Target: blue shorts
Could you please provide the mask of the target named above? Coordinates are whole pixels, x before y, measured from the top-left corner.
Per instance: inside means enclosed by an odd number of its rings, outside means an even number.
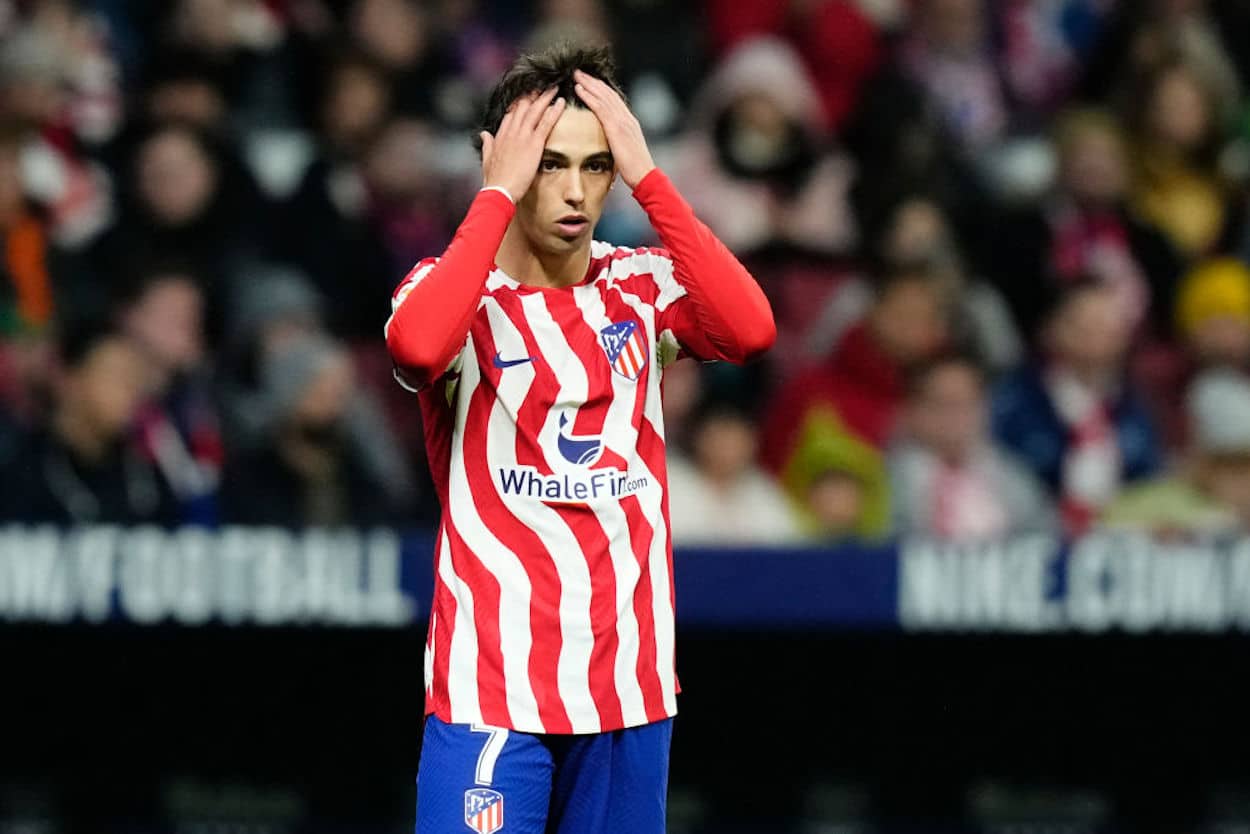
[[[538,735],[474,725],[448,724],[431,715],[426,719],[417,783],[417,834],[451,834],[458,832],[521,834],[662,834],[665,830],[666,799],[672,719],[629,729],[590,735]]]

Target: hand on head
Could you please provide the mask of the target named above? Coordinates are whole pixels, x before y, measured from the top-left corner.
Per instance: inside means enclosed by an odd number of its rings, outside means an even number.
[[[564,100],[555,98],[557,89],[553,87],[541,94],[530,95],[517,100],[508,110],[494,135],[486,131],[481,132],[483,181],[486,187],[503,187],[514,201],[519,201],[529,189],[537,172],[547,138],[566,105]]]
[[[649,152],[640,123],[619,94],[605,82],[581,70],[575,70],[574,75],[577,95],[600,121],[612,152],[617,171],[628,186],[632,189],[656,166]]]

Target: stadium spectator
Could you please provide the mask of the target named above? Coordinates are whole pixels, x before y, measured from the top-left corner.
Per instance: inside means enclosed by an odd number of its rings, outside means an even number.
[[[978,0],[930,0],[917,6],[915,24],[900,51],[903,70],[909,78],[923,90],[948,130],[966,154],[972,155],[994,147],[1005,135],[1011,120],[1009,105],[996,65],[990,37],[990,20],[986,4]]]
[[[881,452],[846,430],[833,410],[826,407],[816,407],[808,416],[780,479],[784,488],[797,508],[802,528],[813,542],[832,543],[845,540],[871,541],[882,538],[889,532],[889,485]]]
[[[326,303],[327,325],[339,337],[355,340],[373,338],[389,309],[390,288],[407,270],[392,262],[376,223],[369,214],[368,191],[361,158],[385,126],[390,106],[389,83],[383,71],[367,57],[349,53],[336,58],[326,73],[324,89],[316,109],[319,149],[295,190],[275,220],[275,254],[304,273]]]
[[[188,125],[212,135],[228,134],[231,115],[228,98],[221,79],[209,62],[191,55],[180,54],[165,59],[168,63],[149,68],[147,82],[144,87],[142,111],[144,116],[153,123],[178,123]]]
[[[152,66],[168,66],[188,58],[208,70],[216,80],[215,86],[226,95],[234,122],[248,128],[290,122],[293,118],[291,92],[286,88],[280,47],[286,39],[284,22],[264,0],[173,0],[160,10],[161,37],[152,60]]]
[[[783,473],[811,414],[817,409],[832,409],[839,423],[859,441],[880,449],[889,441],[903,394],[903,378],[907,368],[935,354],[946,345],[949,336],[948,301],[932,274],[921,268],[906,266],[887,269],[878,280],[872,305],[859,322],[850,328],[826,359],[787,382],[775,396],[764,419],[761,458],[771,471]]]
[[[1157,350],[1139,351],[1133,371],[1150,397],[1152,408],[1159,420],[1160,430],[1170,449],[1180,449],[1186,442],[1185,404],[1176,393],[1186,390],[1194,378],[1205,369],[1224,368],[1250,374],[1250,268],[1236,258],[1220,257],[1199,262],[1184,278],[1178,287],[1174,315],[1178,343]]]
[[[76,524],[97,523],[130,524],[174,524],[179,517],[176,501],[158,466],[145,455],[130,433],[144,397],[144,360],[131,342],[110,327],[94,323],[82,323],[66,329],[59,346],[60,369],[54,381],[54,403],[49,422],[22,439],[19,450],[0,473],[6,488],[0,492],[0,517],[32,523]]]
[[[879,217],[884,213],[883,200],[887,205],[902,193],[923,192],[930,194],[945,207],[960,238],[983,233],[985,217],[981,209],[989,198],[975,159],[970,158],[957,133],[947,122],[947,113],[933,104],[927,87],[915,78],[917,49],[907,47],[909,40],[904,32],[897,47],[864,86],[854,110],[841,127],[839,138],[854,158],[856,174],[851,197],[859,217]],[[980,28],[984,22],[974,22],[974,28]],[[971,86],[965,92],[976,96]],[[991,100],[997,98],[991,88]]]
[[[1196,68],[1225,105],[1235,103],[1249,77],[1245,40],[1232,34],[1245,31],[1248,11],[1243,4],[1203,0],[1142,0],[1134,3],[1117,3],[1087,67],[1086,94],[1098,98],[1132,95],[1131,82],[1168,60],[1179,57]]]
[[[181,264],[173,262],[141,266],[120,297],[118,320],[122,332],[129,337],[142,356],[146,397],[136,419],[136,435],[144,454],[156,464],[178,503],[182,522],[210,525],[217,521],[217,488],[224,455],[218,416],[205,355],[204,328],[204,300],[200,282]]]
[[[228,459],[223,479],[223,516],[228,522],[279,525],[295,528],[307,526],[363,526],[404,521],[411,508],[412,483],[399,448],[386,449],[390,467],[379,467],[377,456],[363,446],[361,435],[354,428],[352,413],[361,401],[349,355],[337,344],[322,338],[312,337],[293,340],[267,356],[261,369],[262,390],[268,406],[266,443]],[[373,444],[386,443],[387,437],[373,437]]]
[[[1025,2],[990,3],[994,13],[998,45],[998,60],[1004,85],[1013,106],[1015,127],[1035,131],[1051,117],[1057,108],[1064,106],[1081,80],[1083,65],[1109,23],[1114,4],[1096,0],[1060,0],[1056,2]]]
[[[19,334],[41,331],[50,322],[54,308],[54,296],[49,264],[49,243],[46,225],[27,202],[23,192],[20,163],[26,132],[16,125],[0,126],[0,244],[2,251],[0,262],[0,336],[7,339]]]
[[[0,119],[26,129],[22,158],[24,192],[45,211],[50,237],[60,244],[77,248],[87,243],[113,220],[113,205],[106,173],[83,153],[71,117],[75,100],[70,93],[72,60],[60,38],[29,22],[0,40]]]
[[[1127,150],[1123,134],[1111,114],[1097,109],[1070,110],[1060,117],[1053,133],[1058,159],[1058,175],[1052,192],[1039,204],[1015,209],[998,221],[983,250],[987,258],[985,270],[1005,296],[1022,331],[1036,334],[1048,295],[1064,284],[1092,276],[1117,288],[1124,316],[1135,323],[1148,317],[1152,328],[1158,336],[1170,334],[1171,301],[1180,268],[1178,256],[1160,230],[1137,216],[1127,205],[1129,178]]]
[[[968,267],[943,208],[932,196],[922,193],[908,193],[883,208],[882,216],[865,218],[865,239],[868,245],[866,261],[898,268],[919,264],[931,271],[954,303],[952,322],[953,339],[973,352],[992,370],[999,371],[1014,367],[1024,355],[1024,341],[1017,329],[1004,296],[991,284],[967,273]],[[840,285],[821,311],[817,321],[805,335],[808,352],[823,356],[851,325],[861,317],[872,301],[872,288],[867,280],[857,278]]]
[[[755,465],[756,439],[755,427],[743,412],[725,404],[705,404],[691,426],[690,456],[670,455],[668,465],[670,514],[675,545],[778,545],[796,542],[800,535],[794,512],[778,485]]]
[[[438,115],[436,96],[441,75],[437,44],[433,39],[432,25],[426,7],[411,0],[356,0],[349,9],[347,29],[351,44],[369,56],[385,69],[390,79],[393,99],[397,110],[407,116],[426,118]]]
[[[708,23],[717,50],[724,53],[751,39],[766,36],[786,37],[800,53],[819,94],[822,112],[820,116],[822,126],[835,131],[857,105],[863,84],[877,67],[883,56],[884,44],[862,3],[846,0],[786,5],[781,3],[745,3],[732,0],[716,0],[706,4]]]
[[[1178,471],[1174,474],[1127,490],[1107,508],[1102,520],[1106,526],[1142,530],[1159,536],[1206,535],[1244,531],[1250,527],[1250,384],[1244,375],[1228,370],[1213,370],[1200,375],[1188,392],[1187,407],[1192,428],[1192,444]]]
[[[324,334],[322,300],[301,273],[281,266],[257,265],[247,271],[246,278],[232,298],[227,315],[217,376],[226,439],[229,453],[250,451],[264,442],[267,413],[261,370],[268,357],[295,341]]]
[[[373,331],[388,316],[390,293],[398,282],[425,253],[443,249],[451,237],[453,226],[447,217],[451,206],[464,204],[472,195],[473,189],[457,189],[455,181],[441,173],[438,153],[440,145],[430,124],[411,119],[396,119],[385,125],[364,156],[362,169],[367,194],[369,218],[379,234],[389,260],[389,279],[371,287],[364,285],[359,276],[351,276],[353,292],[368,295]]]
[[[1053,507],[1044,487],[1025,466],[997,445],[989,431],[989,405],[984,372],[974,360],[956,355],[938,358],[914,371],[909,380],[909,391],[901,422],[901,436],[892,446],[887,457],[894,533],[901,536],[923,535],[951,539],[975,540],[1054,528]]]
[[[1228,187],[1218,167],[1219,157],[1224,145],[1220,116],[1224,104],[1197,68],[1179,59],[1160,64],[1145,76],[1129,105],[1128,124],[1136,141],[1131,201],[1136,210],[1164,231],[1175,247],[1189,259],[1211,254],[1225,232],[1230,198]]]
[[[92,260],[104,277],[119,280],[135,257],[178,258],[189,262],[197,275],[203,277],[210,314],[210,335],[216,336],[221,311],[233,289],[228,284],[248,259],[258,257],[268,244],[268,214],[253,178],[215,139],[188,126],[172,124],[153,127],[138,139],[131,157],[119,223],[95,245]]]
[[[1040,476],[1056,497],[1065,531],[1075,535],[1085,530],[1125,483],[1152,475],[1161,466],[1161,448],[1141,394],[1128,382],[1126,360],[1131,337],[1130,324],[1122,317],[1117,292],[1105,284],[1088,280],[1068,285],[1061,290],[1045,322],[1039,358],[1002,381],[993,396],[993,428],[1000,443],[1020,457]]]
[[[1177,325],[1192,362],[1200,368],[1222,367],[1244,371],[1250,370],[1250,268],[1243,261],[1232,258],[1217,258],[1200,263],[1185,278],[1179,289],[1176,308]]]
[[[743,43],[717,65],[692,104],[687,131],[677,141],[665,166],[703,220],[734,253],[745,256],[764,248],[786,246],[826,254],[851,250],[858,238],[847,198],[851,180],[850,160],[829,145],[818,119],[819,98],[796,52],[780,39],[759,39]]]

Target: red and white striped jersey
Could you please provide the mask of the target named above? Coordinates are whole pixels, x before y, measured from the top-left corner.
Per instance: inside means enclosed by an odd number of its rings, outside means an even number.
[[[495,268],[487,280],[466,341],[443,377],[420,391],[430,466],[444,508],[437,549],[435,592],[426,651],[427,710],[452,723],[480,723],[536,733],[594,733],[644,724],[675,715],[674,605],[660,390],[661,369],[680,351],[676,334],[696,325],[668,253],[659,249],[625,249],[594,242],[587,278],[577,286],[555,289],[524,286]],[[438,261],[420,262],[394,295],[395,311]]]
[[[666,249],[625,249],[594,242],[586,277],[576,286],[552,289],[520,285],[492,264],[517,209],[508,196],[489,188],[479,193],[442,258],[421,261],[396,291],[385,338],[402,384],[406,372],[420,395],[429,464],[443,508],[437,548],[435,593],[426,652],[426,711],[450,723],[477,723],[536,733],[594,733],[648,723],[675,715],[674,606],[660,371],[683,351],[699,358],[743,362],[772,346],[776,329],[765,294],[746,269],[697,218],[661,170],[653,169],[632,190]]]

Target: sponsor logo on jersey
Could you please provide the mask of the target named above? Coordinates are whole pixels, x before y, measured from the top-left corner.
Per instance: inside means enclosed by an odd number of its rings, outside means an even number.
[[[504,803],[502,793],[486,788],[474,788],[465,791],[465,823],[471,829],[481,834],[492,834],[500,830],[504,824]]]
[[[534,361],[534,356],[529,356],[512,359],[504,359],[500,352],[496,352],[493,358],[494,367],[501,369],[505,369]]]
[[[570,463],[583,466],[589,466],[599,459],[602,452],[602,441],[600,437],[574,437],[565,433],[568,422],[567,414],[561,414],[559,420],[560,429],[557,442],[558,449],[562,457]]]
[[[559,430],[556,443],[559,456],[571,465],[571,471],[544,474],[532,466],[500,467],[498,471],[503,494],[535,498],[546,502],[567,503],[581,503],[606,498],[620,499],[632,494],[649,485],[648,477],[632,477],[626,472],[616,469],[590,469],[602,456],[604,448],[601,436],[578,436],[571,433],[571,422],[566,413],[559,416]]]
[[[648,363],[648,350],[645,336],[634,319],[614,323],[599,331],[600,343],[605,352],[614,372],[631,380],[637,380]]]

